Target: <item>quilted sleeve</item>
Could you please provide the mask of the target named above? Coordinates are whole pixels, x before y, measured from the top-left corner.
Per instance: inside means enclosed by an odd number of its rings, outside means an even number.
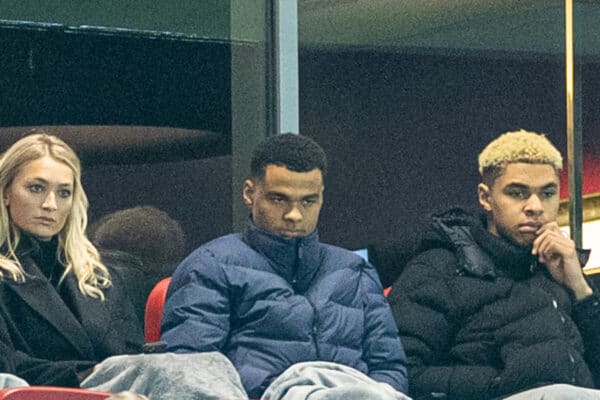
[[[226,277],[221,266],[210,251],[206,249],[199,249],[183,261],[174,274],[168,290],[161,328],[161,339],[167,343],[167,351],[184,353],[195,352],[220,351],[223,347],[229,332],[230,305],[227,290]]]

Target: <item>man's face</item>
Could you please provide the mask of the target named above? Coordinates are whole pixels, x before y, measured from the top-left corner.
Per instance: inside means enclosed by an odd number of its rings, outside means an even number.
[[[559,206],[559,177],[553,166],[546,164],[508,163],[503,174],[496,179],[491,188],[481,182],[478,188],[479,203],[490,214],[488,231],[497,236],[501,236],[519,245],[530,246],[537,236],[537,232],[542,225],[556,220]]]
[[[257,227],[275,234],[289,238],[306,236],[315,230],[323,200],[323,178],[321,170],[317,169],[306,172],[297,172],[291,171],[284,167],[275,165],[268,165],[265,169],[265,173],[262,179],[248,179],[244,182],[243,195],[244,202],[251,210],[253,221]]]

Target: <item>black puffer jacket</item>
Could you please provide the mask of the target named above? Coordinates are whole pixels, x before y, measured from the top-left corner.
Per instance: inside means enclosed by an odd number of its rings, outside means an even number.
[[[594,377],[600,377],[600,298],[597,293],[577,303],[569,291],[553,280],[542,265],[538,265],[528,249],[515,246],[500,238],[488,234],[482,217],[472,215],[460,209],[454,209],[434,218],[420,245],[417,256],[410,261],[394,285],[389,298],[408,358],[410,394],[416,398],[489,399],[552,383],[566,383],[587,387],[594,387]]]

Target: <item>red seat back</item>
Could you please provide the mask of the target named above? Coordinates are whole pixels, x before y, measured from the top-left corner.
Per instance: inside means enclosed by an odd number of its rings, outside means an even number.
[[[0,400],[103,400],[110,396],[110,393],[78,388],[45,386],[32,386],[28,387],[12,387],[0,389]]]
[[[149,294],[146,304],[145,311],[145,322],[144,326],[145,340],[146,343],[158,342],[160,339],[160,328],[162,320],[163,309],[166,298],[167,290],[172,277],[167,277],[158,282]]]

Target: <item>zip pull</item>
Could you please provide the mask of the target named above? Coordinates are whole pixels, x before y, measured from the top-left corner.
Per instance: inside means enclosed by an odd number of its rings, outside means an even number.
[[[532,274],[539,266],[539,262],[537,258],[535,257],[533,257],[531,262],[530,267],[529,269]]]

